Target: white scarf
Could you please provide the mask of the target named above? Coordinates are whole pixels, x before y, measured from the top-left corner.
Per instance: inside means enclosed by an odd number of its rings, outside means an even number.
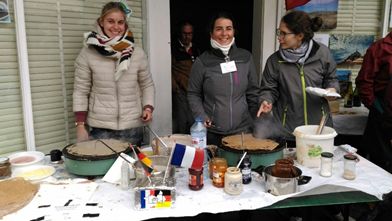
[[[228,45],[220,45],[218,42],[211,38],[210,41],[212,48],[216,49],[220,49],[225,56],[228,56],[229,51],[235,40],[234,36],[232,40]]]

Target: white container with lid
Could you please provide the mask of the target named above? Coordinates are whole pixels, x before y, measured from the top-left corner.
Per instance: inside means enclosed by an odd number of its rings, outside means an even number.
[[[296,139],[296,150],[297,148],[296,154],[298,163],[304,166],[312,168],[316,168],[320,167],[320,160],[322,152],[333,152],[334,139],[337,135],[336,131],[333,128],[325,126],[321,134],[316,134],[317,129],[319,125],[306,125],[304,126],[300,126],[296,128],[293,133]]]

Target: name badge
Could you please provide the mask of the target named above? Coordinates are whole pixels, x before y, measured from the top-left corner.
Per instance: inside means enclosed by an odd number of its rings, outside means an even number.
[[[235,61],[231,61],[229,62],[225,62],[220,64],[221,68],[222,74],[226,74],[228,73],[237,71],[236,64],[235,66]]]

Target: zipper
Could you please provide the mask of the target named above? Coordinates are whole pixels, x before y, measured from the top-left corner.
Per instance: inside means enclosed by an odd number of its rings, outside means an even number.
[[[284,128],[286,122],[287,114],[288,107],[286,106],[283,113],[282,120],[282,124]]]
[[[233,89],[234,91],[233,86],[233,72],[230,72],[230,102],[229,100],[230,107],[229,105],[230,113],[230,130],[233,126],[233,109],[232,105]],[[230,57],[227,55],[225,58],[225,62],[229,62],[230,61]]]
[[[304,115],[304,121],[305,125],[308,125],[307,107],[307,98],[305,88],[306,88],[304,72],[304,65],[297,64],[298,69],[299,68],[301,80],[301,84],[303,97],[303,101]]]
[[[120,104],[119,97],[118,93],[119,95],[118,89],[119,91],[117,81],[114,81],[116,89],[116,93],[117,105],[117,129],[119,128],[120,120]],[[115,64],[116,66],[116,63]]]

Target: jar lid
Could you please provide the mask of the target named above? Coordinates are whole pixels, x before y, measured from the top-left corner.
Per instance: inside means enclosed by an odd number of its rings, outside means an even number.
[[[321,157],[332,158],[333,157],[333,153],[327,152],[322,152],[321,155]]]
[[[3,164],[9,163],[9,158],[7,157],[0,157],[0,165]]]
[[[344,155],[344,158],[350,160],[357,160],[358,158],[358,157],[352,154],[348,154]]]

